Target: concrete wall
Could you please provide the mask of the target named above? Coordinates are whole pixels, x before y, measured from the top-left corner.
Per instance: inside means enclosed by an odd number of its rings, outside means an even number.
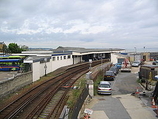
[[[150,61],[150,53],[146,52],[142,54],[144,55],[142,56],[144,56],[146,60],[144,61]]]
[[[118,54],[120,53],[111,53],[111,63],[115,64],[118,63],[118,59],[121,58],[127,58],[129,56]]]
[[[33,79],[32,78],[32,72],[27,72],[29,73],[23,73],[25,74],[18,75],[13,78],[6,81],[0,83],[0,97],[2,97],[17,90],[18,89],[22,88],[22,87],[31,83],[32,83]]]
[[[62,56],[55,56],[53,61],[53,57],[52,57],[51,61],[52,59],[52,64],[51,62],[52,66],[51,64],[52,68],[52,72],[53,71],[61,67],[71,65],[73,64],[72,54],[71,56],[70,54],[68,59],[68,55],[64,55]]]
[[[42,73],[43,74],[44,74],[42,69],[41,71],[40,69],[40,65],[41,67],[40,62],[36,62],[32,64],[32,68],[33,76],[33,82],[39,79],[40,79]],[[44,65],[43,66],[44,68]]]
[[[82,57],[80,56],[78,56],[74,58],[74,64],[81,62],[82,62]]]
[[[43,62],[45,63],[40,63],[39,66],[40,72],[40,76],[37,78],[44,76],[46,72],[46,74],[47,74],[51,72],[52,72],[52,67],[51,58],[50,61],[46,62],[47,63]]]
[[[111,62],[114,64],[118,63],[117,62],[118,55],[111,53]]]
[[[54,71],[59,68],[62,67],[74,64],[81,62],[81,57],[75,57],[73,60],[72,55],[60,55],[58,56],[52,56],[50,60],[45,63],[45,62],[40,63],[40,60],[39,62],[35,62],[32,64],[33,76],[33,82],[39,80],[40,78],[41,77],[45,75],[45,71],[46,71],[46,75],[47,74]],[[46,68],[45,70],[45,66],[46,64]]]
[[[131,62],[136,61],[137,61],[141,62],[143,58],[142,54],[130,54],[130,60]]]

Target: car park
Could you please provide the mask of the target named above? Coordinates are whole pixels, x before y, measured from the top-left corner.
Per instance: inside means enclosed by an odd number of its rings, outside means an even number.
[[[107,81],[100,81],[100,82],[98,86],[98,94],[110,94],[111,96],[112,92],[111,83]]]
[[[109,81],[113,81],[115,79],[115,75],[113,71],[106,71],[104,75],[104,80],[107,81],[108,80]]]

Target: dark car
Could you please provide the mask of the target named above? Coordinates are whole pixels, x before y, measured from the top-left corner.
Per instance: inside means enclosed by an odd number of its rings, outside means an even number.
[[[113,81],[115,77],[115,75],[113,71],[106,71],[106,73],[104,75],[104,80],[107,81],[108,80],[109,81]]]
[[[117,66],[112,66],[109,70],[109,71],[113,71],[115,75],[117,75],[119,71],[119,67],[118,69]]]

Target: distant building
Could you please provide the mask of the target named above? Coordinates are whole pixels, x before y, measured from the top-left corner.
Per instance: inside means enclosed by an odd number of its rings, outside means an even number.
[[[150,60],[158,60],[158,52],[151,52],[150,55]]]
[[[0,54],[4,54],[4,50],[6,49],[4,49],[6,45],[4,42],[0,42]]]

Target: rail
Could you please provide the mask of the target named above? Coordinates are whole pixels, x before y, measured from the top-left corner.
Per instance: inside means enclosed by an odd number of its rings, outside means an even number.
[[[62,86],[66,84],[70,86],[70,88],[73,84],[77,79],[72,81],[72,78],[76,75],[84,71],[84,72],[89,70],[89,63],[82,63],[82,64],[72,67],[68,68],[63,74],[59,75],[56,77],[46,81],[43,83],[31,89],[22,95],[17,99],[12,102],[6,106],[0,109],[0,117],[1,119],[8,118],[6,119],[17,118],[26,118],[28,119],[33,118],[37,118],[41,117],[43,113],[42,113],[48,106],[49,108],[49,104],[53,105],[54,108],[52,108],[48,115],[44,114],[45,116],[45,118],[49,118],[50,116],[54,116],[54,118],[58,117],[62,110],[61,107],[63,107],[66,101],[67,97],[66,95],[69,89],[69,88],[64,89],[61,89]],[[92,63],[92,67],[97,65],[100,64],[100,61],[96,61]],[[59,96],[54,96],[60,93],[61,93],[59,97],[55,100],[56,99],[54,98]],[[107,62],[107,60],[102,61],[105,62]],[[55,101],[51,101],[53,98]]]

